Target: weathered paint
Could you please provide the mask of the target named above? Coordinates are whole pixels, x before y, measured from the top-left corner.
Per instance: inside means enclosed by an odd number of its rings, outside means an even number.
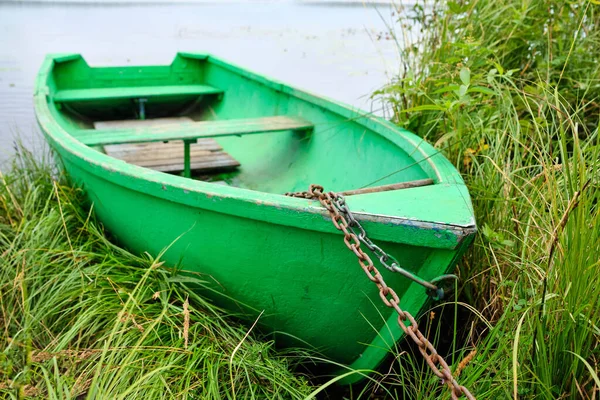
[[[319,183],[329,190],[339,191],[432,178],[434,185],[392,191],[357,194],[346,199],[372,238],[399,260],[402,265],[428,280],[447,272],[471,241],[475,226],[469,195],[458,172],[442,155],[421,139],[381,119],[285,85],[236,67],[208,55],[180,53],[170,66],[90,68],[79,55],[48,56],[38,75],[35,98],[36,113],[40,126],[73,181],[84,188],[99,218],[120,242],[135,251],[156,255],[172,244],[162,258],[171,265],[180,264],[184,269],[210,275],[215,281],[214,288],[226,296],[213,295],[216,302],[247,311],[250,320],[263,310],[262,327],[275,332],[280,345],[299,345],[294,336],[315,347],[334,360],[358,368],[375,368],[401,335],[391,311],[381,304],[376,287],[366,278],[318,202],[282,196],[287,191],[306,190],[309,183]],[[135,92],[135,87],[200,85],[224,92],[222,97],[201,96],[176,90],[172,97],[166,89],[146,102],[145,115],[149,118],[185,115],[197,121],[227,120],[281,116],[300,117],[314,125],[311,135],[289,132],[218,138],[220,146],[242,163],[233,186],[211,184],[138,167],[110,157],[76,139],[82,129],[91,129],[90,119],[136,118],[135,98],[98,96],[100,89]],[[423,288],[383,269],[383,277],[401,295],[402,307],[416,315],[427,301]],[[59,107],[55,96],[65,90],[77,90],[78,99]],[[89,98],[84,97],[87,89],[95,90]]]

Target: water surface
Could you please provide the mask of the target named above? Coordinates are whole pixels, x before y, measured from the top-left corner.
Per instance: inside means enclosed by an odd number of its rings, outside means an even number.
[[[32,97],[35,75],[46,53],[81,52],[91,65],[122,65],[169,64],[176,51],[208,52],[257,72],[293,85],[370,111],[375,109],[369,98],[372,92],[386,83],[397,68],[397,48],[393,40],[378,39],[392,21],[391,10],[388,6],[366,6],[350,1],[336,7],[332,1],[321,4],[288,1],[272,2],[238,2],[216,3],[205,2],[173,4],[108,3],[96,4],[89,2],[51,4],[42,2],[0,2],[0,162],[5,161],[13,151],[14,138],[18,135],[28,146],[38,149],[44,145],[33,115]]]

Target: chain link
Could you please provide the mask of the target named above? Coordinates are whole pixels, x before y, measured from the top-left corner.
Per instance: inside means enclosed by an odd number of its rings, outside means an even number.
[[[398,316],[397,321],[400,328],[415,343],[426,362],[436,376],[449,386],[453,399],[458,399],[462,394],[470,400],[476,399],[465,386],[459,385],[453,376],[450,368],[431,343],[420,331],[416,320],[409,312],[401,309],[399,297],[395,291],[386,284],[380,273],[374,265],[372,259],[361,249],[361,243],[374,253],[385,268],[403,275],[408,272],[410,280],[414,277],[411,273],[401,268],[397,260],[392,256],[386,253],[368,238],[366,232],[347,207],[344,197],[333,192],[324,192],[323,186],[311,185],[308,192],[286,193],[287,196],[317,200],[325,207],[332,219],[334,226],[344,234],[344,244],[358,257],[358,262],[369,279],[376,284],[381,300],[386,306],[395,310]],[[439,293],[440,288],[417,277],[421,284],[426,283],[432,287],[425,286]],[[445,275],[436,279],[438,282],[453,276]]]
[[[378,246],[370,240],[361,224],[358,222],[348,208],[344,197],[338,194],[331,194],[336,208],[344,215],[352,232],[358,237],[359,241],[365,245],[377,258],[384,267],[392,272],[398,273],[419,284],[427,289],[427,294],[435,300],[439,300],[443,299],[446,293],[442,285],[437,285],[432,282],[427,281],[401,267],[397,259],[384,251]],[[435,282],[445,283],[443,282],[457,279],[456,275],[444,275],[435,279]]]

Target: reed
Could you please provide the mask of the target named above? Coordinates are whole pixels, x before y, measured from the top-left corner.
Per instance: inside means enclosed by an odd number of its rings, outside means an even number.
[[[596,398],[599,389],[600,291],[600,218],[598,209],[600,152],[598,129],[600,106],[600,6],[594,1],[517,0],[419,1],[402,9],[393,29],[404,61],[402,72],[392,83],[375,94],[389,104],[394,121],[430,141],[453,162],[462,173],[473,198],[479,230],[475,245],[458,267],[462,295],[456,303],[460,317],[455,320],[455,346],[448,356],[460,370],[460,380],[481,398]],[[436,381],[426,374],[419,374],[409,384],[420,398],[437,398]],[[409,373],[401,362],[396,369],[397,374]]]

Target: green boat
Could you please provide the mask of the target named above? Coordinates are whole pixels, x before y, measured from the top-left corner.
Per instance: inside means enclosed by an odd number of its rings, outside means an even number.
[[[167,264],[212,277],[214,302],[244,312],[252,322],[262,312],[259,323],[264,332],[273,332],[278,346],[312,346],[332,361],[358,369],[374,369],[403,336],[392,310],[381,302],[377,287],[367,278],[319,201],[285,196],[287,192],[305,191],[313,183],[345,196],[347,206],[373,242],[389,253],[408,274],[396,273],[377,266],[387,283],[399,294],[402,308],[417,316],[429,300],[427,289],[406,277],[414,274],[427,283],[447,273],[472,241],[476,228],[470,196],[459,173],[445,157],[422,139],[382,119],[267,78],[205,54],[178,53],[171,65],[153,66],[90,67],[79,54],[48,55],[36,79],[35,110],[40,127],[71,180],[83,188],[98,218],[119,243],[135,252],[158,255],[168,247],[162,258]],[[345,382],[361,379],[357,373]]]

